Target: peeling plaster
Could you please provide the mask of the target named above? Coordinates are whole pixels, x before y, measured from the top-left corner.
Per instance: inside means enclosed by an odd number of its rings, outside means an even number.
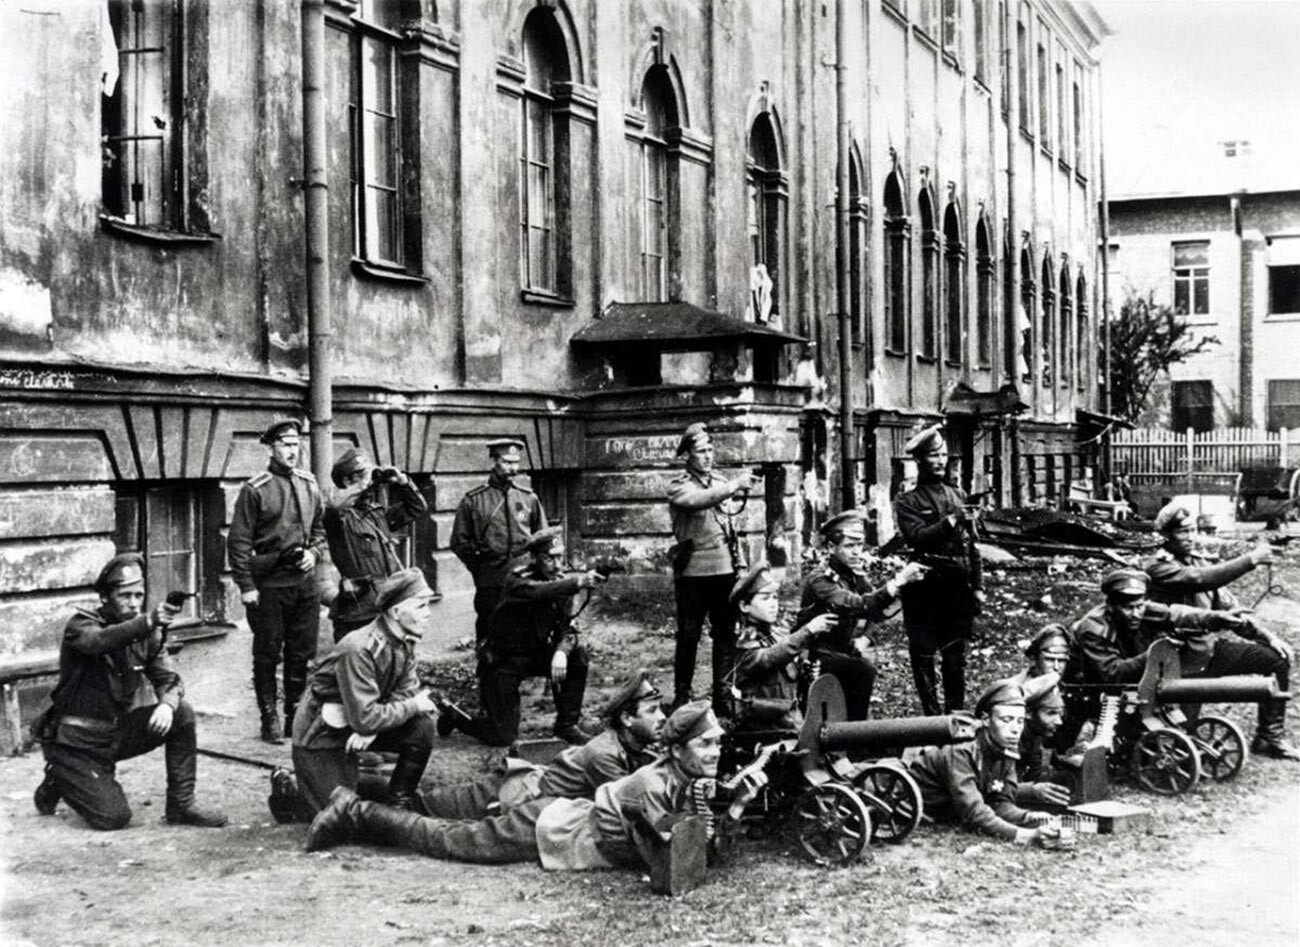
[[[52,303],[49,288],[30,279],[20,272],[10,267],[2,267],[0,271],[0,329],[19,335],[45,338],[53,324]]]

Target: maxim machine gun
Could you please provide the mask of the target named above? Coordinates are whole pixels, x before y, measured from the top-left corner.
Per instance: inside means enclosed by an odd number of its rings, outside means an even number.
[[[1149,647],[1144,675],[1138,683],[1061,685],[1068,700],[1077,701],[1096,694],[1100,705],[1096,733],[1085,752],[1077,801],[1086,802],[1109,798],[1108,774],[1122,772],[1126,765],[1136,783],[1147,791],[1175,796],[1192,790],[1205,774],[1215,781],[1230,780],[1240,772],[1247,757],[1247,743],[1239,725],[1225,717],[1200,713],[1201,704],[1250,703],[1290,696],[1278,690],[1274,678],[1255,674],[1200,679],[1183,677],[1182,646],[1172,638],[1160,638]]]
[[[843,691],[836,677],[823,674],[809,688],[805,720],[798,737],[755,748],[755,756],[762,761],[772,757],[767,786],[745,815],[752,831],[760,833],[789,824],[805,856],[819,865],[842,865],[857,858],[870,840],[900,843],[919,823],[923,814],[921,792],[897,755],[905,748],[956,743],[975,738],[976,720],[966,714],[847,722]],[[737,735],[731,739],[758,738],[758,734]]]

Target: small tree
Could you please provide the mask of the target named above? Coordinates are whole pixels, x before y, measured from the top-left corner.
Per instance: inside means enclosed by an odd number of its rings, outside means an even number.
[[[1145,407],[1150,390],[1158,377],[1173,365],[1186,361],[1219,342],[1214,336],[1198,336],[1192,326],[1166,306],[1155,304],[1151,290],[1144,296],[1130,290],[1110,328],[1109,381],[1112,413],[1135,423]]]

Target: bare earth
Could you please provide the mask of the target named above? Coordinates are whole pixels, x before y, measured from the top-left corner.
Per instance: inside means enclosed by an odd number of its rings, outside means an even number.
[[[200,794],[232,817],[225,830],[172,828],[162,823],[163,781],[161,753],[121,764],[120,775],[137,813],[131,827],[119,833],[93,833],[63,805],[54,817],[38,817],[30,799],[43,767],[38,753],[0,760],[0,944],[367,944],[655,944],[1142,945],[1293,945],[1300,942],[1300,765],[1254,759],[1233,783],[1201,785],[1190,795],[1169,800],[1118,786],[1118,796],[1152,808],[1156,827],[1146,836],[1082,837],[1075,853],[1022,849],[946,829],[924,828],[898,847],[874,846],[860,863],[837,871],[818,870],[798,858],[788,837],[745,841],[705,886],[677,900],[660,899],[636,873],[547,874],[534,865],[495,867],[451,864],[361,845],[309,856],[301,851],[305,827],[275,825],[265,809],[266,771],[209,758],[200,760]],[[998,611],[971,666],[975,686],[1015,665],[1015,642],[1048,618],[1033,602],[1050,593],[1053,613],[1079,614],[1097,594],[1086,587],[1103,567],[1076,563],[1051,575],[1043,568],[994,576]],[[590,708],[625,670],[641,662],[658,668],[663,681],[672,655],[662,604],[625,597],[615,615],[594,619],[588,638],[595,654]],[[191,687],[200,714],[200,745],[270,760],[287,759],[287,748],[266,748],[252,739],[251,700],[201,699]],[[900,630],[894,623],[878,635],[882,713],[913,712],[910,681]],[[1300,639],[1300,553],[1289,551],[1276,576],[1288,595],[1264,600],[1260,615],[1295,643]],[[436,753],[426,778],[438,782],[463,778],[491,765],[492,754],[456,737]],[[433,669],[459,697],[470,687],[468,654],[440,655]],[[533,686],[524,710],[538,730],[548,721],[549,700]],[[1245,579],[1243,601],[1254,601],[1264,577]],[[1250,734],[1254,708],[1229,708]]]

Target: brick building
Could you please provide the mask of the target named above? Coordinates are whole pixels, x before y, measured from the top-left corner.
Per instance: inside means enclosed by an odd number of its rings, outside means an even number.
[[[1111,267],[1110,286],[1115,312],[1128,292],[1153,293],[1156,301],[1173,309],[1195,327],[1197,335],[1217,338],[1218,344],[1171,369],[1168,382],[1153,392],[1145,421],[1177,430],[1208,430],[1217,426],[1265,426],[1273,430],[1300,426],[1300,276],[1300,190],[1280,188],[1131,196],[1110,200]]]
[[[678,431],[698,419],[716,428],[723,467],[763,466],[766,487],[744,514],[751,551],[838,505],[836,405],[851,399],[856,493],[879,514],[885,535],[905,438],[916,424],[949,414],[966,482],[1009,503],[1061,488],[1076,467],[1075,411],[1094,406],[1097,160],[1095,47],[1105,28],[1086,3],[949,0],[686,2],[682,0],[325,0],[334,447],[357,444],[417,475],[435,513],[411,535],[409,554],[447,594],[470,583],[445,546],[458,498],[485,474],[487,439],[522,436],[531,480],[578,555],[615,553],[642,572],[661,568],[669,527],[663,495]],[[303,190],[303,71],[300,3],[30,1],[0,8],[0,116],[9,144],[0,161],[0,655],[51,649],[70,606],[90,599],[94,572],[116,547],[144,550],[154,587],[196,590],[201,613],[236,619],[240,609],[225,572],[223,536],[239,483],[265,465],[256,434],[273,415],[305,411],[308,376]],[[851,389],[840,392],[836,306],[836,35],[845,40]]]

